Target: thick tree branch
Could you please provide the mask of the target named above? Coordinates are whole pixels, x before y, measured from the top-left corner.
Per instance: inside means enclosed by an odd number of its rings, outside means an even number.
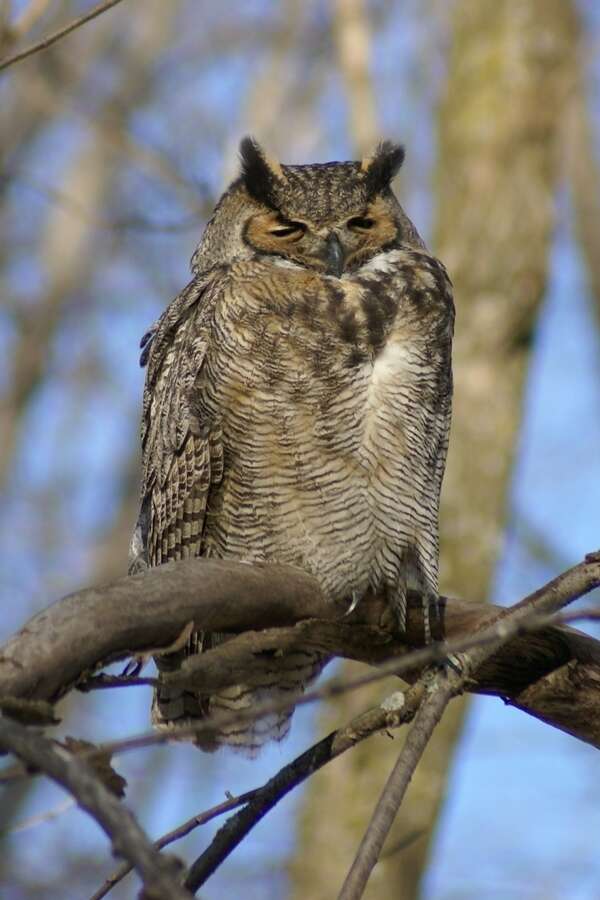
[[[387,607],[383,598],[366,598],[350,617],[344,617],[345,605],[333,605],[323,597],[314,578],[293,566],[257,565],[200,559],[168,564],[137,576],[124,578],[104,587],[81,591],[64,598],[36,616],[0,649],[0,696],[55,701],[77,683],[109,661],[170,645],[190,622],[206,630],[235,632],[259,628],[268,632],[244,634],[190,662],[180,676],[211,689],[263,670],[271,663],[259,655],[263,649],[311,644],[329,653],[356,658],[394,672],[412,665],[414,678],[426,662],[444,657],[449,649],[461,650],[486,637],[481,632],[498,616],[499,608],[443,597],[441,621],[437,623],[438,636],[444,635],[451,643],[404,658],[408,647],[396,641],[386,626]],[[600,643],[569,628],[546,627],[534,633],[518,634],[482,666],[469,690],[496,694],[533,715],[600,748]],[[581,596],[600,583],[600,561],[593,555],[522,602],[526,619],[531,610],[548,611],[547,600]],[[415,603],[410,614],[413,631],[420,632],[420,603]],[[497,630],[488,634],[488,640],[498,635]]]
[[[72,755],[49,740],[6,718],[0,718],[0,749],[14,754],[25,763],[38,769],[62,786],[76,799],[79,805],[94,818],[110,839],[114,852],[128,860],[138,871],[146,888],[148,897],[168,897],[174,900],[189,900],[189,894],[178,882],[175,862],[162,856],[155,850],[129,810],[120,803],[105,787],[84,761]]]
[[[291,625],[304,618],[336,619],[345,611],[326,602],[315,579],[294,567],[250,565],[241,563],[195,559],[164,565],[132,577],[124,577],[104,587],[86,589],[67,596],[33,617],[19,632],[0,649],[0,696],[6,695],[55,701],[66,693],[82,676],[109,662],[172,644],[190,622],[209,631],[235,631]]]

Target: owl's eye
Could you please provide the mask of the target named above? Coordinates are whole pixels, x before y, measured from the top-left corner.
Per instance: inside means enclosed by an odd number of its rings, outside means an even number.
[[[299,236],[305,232],[306,226],[300,222],[289,221],[277,226],[270,231],[271,234],[279,238],[283,238],[293,236]]]
[[[363,231],[371,229],[375,223],[372,218],[364,217],[352,217],[347,221],[347,225],[349,229],[359,231]]]

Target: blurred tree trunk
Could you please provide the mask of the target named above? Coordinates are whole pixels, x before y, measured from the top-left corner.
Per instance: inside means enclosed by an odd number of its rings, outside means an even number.
[[[455,286],[457,325],[454,356],[455,400],[450,453],[444,487],[441,531],[442,591],[485,600],[502,541],[512,465],[519,431],[524,384],[538,310],[546,288],[558,174],[561,115],[570,97],[578,45],[578,23],[574,5],[564,0],[523,0],[518,5],[507,0],[460,1],[452,12],[447,81],[439,110],[436,182],[437,214],[433,248],[448,267]],[[311,781],[300,817],[298,854],[291,867],[292,897],[319,900],[334,896],[353,857],[377,796],[399,751],[399,741],[382,736],[364,744],[318,774]],[[420,765],[400,815],[364,897],[375,899],[411,900],[417,897],[445,790],[448,769],[464,714],[464,704],[454,701]],[[340,724],[385,694],[381,685],[369,696],[364,692],[343,697],[325,712],[326,727]]]
[[[335,0],[335,12],[332,24],[339,68],[346,87],[350,128],[356,155],[361,157],[371,152],[378,137],[376,102],[370,70],[372,38],[369,18],[363,0]]]
[[[586,76],[584,64],[580,62],[580,69],[577,73],[572,101],[569,113],[565,120],[565,139],[568,181],[573,211],[575,232],[586,264],[589,285],[599,325],[600,323],[600,161],[585,90]]]
[[[63,183],[56,191],[56,196],[71,199],[73,205],[58,203],[50,210],[41,240],[40,258],[45,268],[45,289],[37,304],[35,317],[28,310],[23,314],[16,311],[14,318],[17,333],[9,391],[0,399],[0,432],[3,436],[0,452],[0,487],[4,485],[18,449],[21,427],[32,395],[44,381],[52,351],[52,342],[60,325],[65,308],[78,294],[84,296],[86,287],[97,261],[93,252],[104,206],[117,173],[115,161],[110,158],[108,142],[99,140],[100,124],[82,144],[73,160],[63,174]],[[95,111],[96,120],[112,131],[115,141],[128,124],[128,116],[152,87],[146,70],[155,53],[167,43],[178,9],[156,6],[153,15],[145,19],[133,48],[123,45],[122,56],[118,61],[123,71],[114,91]],[[83,83],[93,64],[104,53],[113,31],[111,25],[87,33],[95,36],[80,67],[69,60],[57,68],[56,81],[49,79],[43,68],[26,81],[32,124],[37,120],[40,106],[43,118],[59,120],[69,103],[63,95]],[[14,109],[9,112],[20,123],[16,133],[23,137],[37,129]]]
[[[255,79],[250,82],[239,129],[232,136],[226,149],[223,170],[224,187],[237,177],[239,170],[239,158],[238,154],[239,134],[253,133],[272,152],[294,144],[290,137],[290,130],[295,136],[297,129],[289,127],[286,117],[289,113],[289,98],[295,74],[293,59],[295,49],[302,44],[302,35],[310,5],[298,0],[283,0],[282,26],[274,32],[262,55],[261,65]]]

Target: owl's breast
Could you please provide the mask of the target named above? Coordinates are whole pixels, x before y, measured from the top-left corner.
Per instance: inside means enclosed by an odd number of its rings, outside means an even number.
[[[392,336],[375,358],[364,365],[363,371],[366,376],[366,382],[363,392],[363,447],[366,454],[372,453],[380,446],[382,451],[391,437],[394,449],[397,453],[403,446],[403,433],[407,425],[406,416],[411,405],[412,391],[421,374],[419,363],[414,351],[403,339]]]
[[[428,376],[428,339],[419,332],[411,304],[404,304],[402,291],[378,282],[373,290],[370,278],[351,280],[306,277],[281,269],[262,284],[256,281],[242,299],[236,293],[215,323],[219,341],[207,360],[205,396],[222,428],[225,464],[222,485],[210,503],[207,545],[213,553],[251,559],[276,559],[310,568],[331,594],[343,597],[386,579],[393,582],[399,567],[400,549],[413,539],[426,482],[422,472],[424,419],[421,407]]]

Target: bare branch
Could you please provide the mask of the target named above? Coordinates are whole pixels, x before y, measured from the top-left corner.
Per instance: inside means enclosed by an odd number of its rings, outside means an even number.
[[[332,26],[340,72],[343,78],[349,106],[350,131],[354,145],[359,154],[363,155],[374,149],[379,132],[376,113],[377,105],[370,72],[371,43],[370,22],[370,15],[363,0],[335,0]]]
[[[151,897],[168,897],[174,900],[189,900],[189,894],[178,882],[173,861],[157,853],[129,810],[125,807],[108,791],[82,759],[72,755],[43,736],[35,735],[19,724],[5,718],[0,718],[0,748],[15,755],[27,764],[41,770],[75,797],[79,805],[95,819],[108,836],[115,852],[127,859],[138,871]]]
[[[154,842],[154,848],[158,850],[186,836],[194,829],[231,810],[246,803],[255,795],[257,791],[250,791],[236,797],[231,797],[222,803],[192,817]],[[89,900],[100,900],[108,894],[134,867],[129,863],[125,863],[111,874],[99,890]]]
[[[377,859],[410,780],[425,747],[448,702],[470,682],[477,669],[511,638],[522,622],[531,620],[532,611],[553,612],[573,600],[566,588],[581,574],[571,571],[510,609],[501,611],[496,617],[494,624],[470,639],[474,649],[462,658],[463,667],[460,673],[449,670],[442,673],[435,673],[428,688],[429,698],[420,710],[384,792],[342,893],[344,900],[361,896],[373,866]],[[339,731],[320,742],[275,776],[248,805],[229,820],[220,830],[209,847],[191,867],[185,885],[193,891],[203,884],[261,818],[290,790],[336,755],[375,731],[412,720],[423,694],[423,684],[432,677],[426,673],[397,706],[400,715],[392,725],[381,714],[390,710],[388,703],[368,713],[359,724],[356,720],[345,730],[351,737],[351,741],[340,739]],[[408,659],[435,652],[435,648],[426,648],[399,661],[395,660],[381,667],[389,672],[402,666]],[[596,555],[591,555],[583,565],[594,565],[600,561]],[[598,571],[589,589],[598,583]]]
[[[43,40],[32,45],[4,60],[0,61],[0,71],[4,70],[11,66],[36,53],[49,47],[78,28],[120,3],[123,0],[105,0],[87,13],[73,20],[68,24]]]
[[[382,793],[359,849],[339,895],[339,900],[357,900],[362,896],[371,872],[377,861],[417,765],[420,760],[430,738],[448,703],[461,687],[463,676],[451,670],[437,672],[433,676],[433,682],[429,687],[429,696],[425,698],[417,712],[413,724]]]
[[[243,563],[196,559],[166,564],[133,577],[124,577],[104,587],[91,588],[71,594],[33,617],[17,635],[0,649],[0,695],[55,700],[66,693],[79,679],[105,663],[171,644],[192,620],[200,628],[212,631],[235,631],[293,624],[303,618],[336,619],[345,611],[325,601],[315,579],[295,567],[248,565]]]
[[[310,748],[281,770],[261,788],[253,792],[247,805],[227,821],[217,834],[208,848],[191,866],[186,882],[186,888],[196,891],[239,844],[252,828],[288,793],[329,762],[367,738],[380,731],[398,727],[412,720],[423,697],[423,688],[420,682],[404,693],[398,692],[378,706],[357,717],[345,727],[333,732]]]
[[[568,629],[546,628],[536,634],[522,633],[534,627],[534,616],[551,613],[600,584],[600,554],[590,554],[583,563],[567,571],[511,609],[495,609],[445,598],[437,629],[454,639],[409,653],[385,627],[387,608],[384,598],[367,597],[351,617],[341,617],[345,604],[335,605],[325,599],[313,577],[290,566],[258,565],[200,559],[165,565],[106,587],[77,592],[34,617],[0,652],[0,695],[53,700],[104,661],[171,644],[190,623],[207,630],[228,631],[276,625],[260,633],[245,633],[199,657],[176,678],[192,684],[196,678],[202,686],[223,684],[223,676],[243,679],[251,668],[250,659],[273,647],[291,648],[299,643],[381,664],[378,671],[363,678],[331,684],[303,696],[286,698],[277,707],[289,707],[347,690],[390,673],[402,673],[407,680],[417,679],[425,664],[469,647],[469,690],[498,693],[530,712],[598,746],[600,742],[600,643]],[[329,736],[272,779],[228,825],[218,842],[193,867],[190,884],[207,877],[247,832],[284,794],[339,752],[381,727],[391,727],[379,712],[368,728],[351,723],[349,742],[345,747],[339,732]],[[239,710],[200,723],[197,727],[107,744],[102,750],[131,749],[221,726],[223,717],[241,721]],[[421,603],[415,603],[410,615],[409,632],[420,629]],[[243,713],[249,719],[274,710],[272,702]]]

